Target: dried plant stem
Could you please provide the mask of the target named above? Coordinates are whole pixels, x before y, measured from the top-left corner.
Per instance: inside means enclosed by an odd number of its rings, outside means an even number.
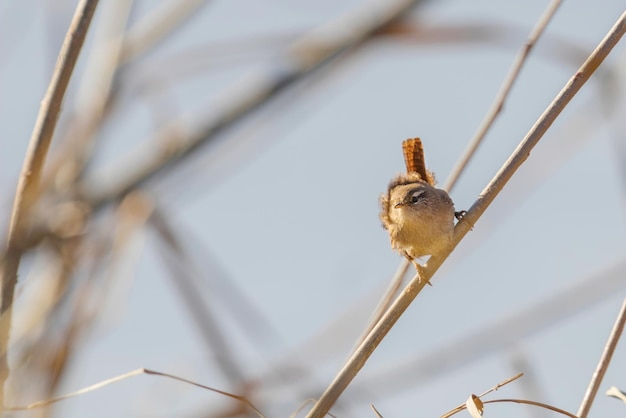
[[[71,393],[52,399],[36,402],[26,406],[12,407],[3,408],[6,411],[22,411],[35,409],[45,407],[63,400],[68,399],[103,388],[103,387],[140,375],[153,375],[175,380],[211,391],[236,400],[246,405],[262,418],[265,416],[253,405],[250,400],[243,396],[234,394],[211,387],[174,375],[144,368],[140,368],[124,374],[105,380]]]
[[[609,268],[586,277],[581,281],[554,295],[538,300],[523,308],[504,316],[493,323],[475,330],[468,330],[467,334],[426,352],[418,353],[408,358],[398,360],[395,364],[386,366],[380,370],[375,370],[362,377],[358,382],[353,383],[351,389],[355,392],[368,390],[380,397],[425,383],[447,371],[457,369],[497,351],[509,349],[520,341],[572,316],[572,315],[598,303],[610,295],[623,291],[626,285],[621,279],[626,268],[626,257]],[[525,382],[529,377],[527,369]]]
[[[477,398],[481,398],[493,392],[498,390],[502,387],[518,379],[524,375],[523,373],[519,373],[514,376],[505,380],[505,381],[499,383],[495,386],[488,390],[477,396]],[[440,417],[442,418],[447,418],[466,408],[466,403],[463,403],[445,414]]]
[[[443,188],[449,191],[455,186],[459,177],[475,153],[477,149],[503,108],[506,100],[531,50],[535,45],[560,5],[561,0],[552,0],[549,4],[530,34],[525,44],[516,56],[512,66],[501,86],[487,114],[459,160],[456,164],[446,182]]]
[[[499,399],[493,400],[483,401],[483,404],[500,403],[516,403],[530,405],[539,407],[556,412],[568,417],[573,418],[579,418],[571,413],[562,409],[543,403],[530,400],[520,399]],[[446,418],[452,415],[446,414],[440,418]],[[464,407],[453,413],[459,412],[464,409],[465,409],[465,405]]]
[[[14,291],[17,279],[17,274],[22,254],[19,241],[22,237],[24,221],[39,193],[39,185],[45,161],[54,132],[64,96],[98,2],[98,0],[80,0],[60,51],[48,89],[42,101],[40,110],[32,134],[18,184],[12,211],[5,257],[2,263],[0,314],[3,318],[0,322],[0,405],[3,405],[3,387],[8,376],[7,351]]]
[[[610,31],[543,113],[496,175],[485,188],[462,220],[456,225],[453,246],[441,254],[430,258],[424,269],[422,277],[415,276],[348,361],[308,414],[307,418],[322,418],[353,379],[382,340],[437,270],[458,243],[473,226],[520,166],[528,157],[531,151],[566,106],[608,55],[621,38],[626,30],[626,12],[624,12]]]
[[[626,298],[623,303],[602,355],[590,382],[577,414],[578,418],[586,418],[588,414],[592,404],[612,357],[625,325],[626,321]]]
[[[60,151],[57,156],[58,161],[51,160],[52,174],[46,178],[53,178],[57,188],[62,188],[74,181],[81,176],[91,162],[96,148],[96,140],[98,131],[106,120],[112,110],[117,90],[115,81],[118,73],[120,52],[124,38],[124,32],[133,7],[133,0],[116,0],[105,3],[101,6],[99,26],[94,34],[91,48],[86,57],[81,83],[77,89],[77,95],[73,109],[72,123],[68,132],[60,140]],[[62,176],[57,175],[60,170]]]

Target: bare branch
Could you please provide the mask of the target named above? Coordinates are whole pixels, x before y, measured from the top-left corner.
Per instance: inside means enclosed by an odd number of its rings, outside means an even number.
[[[499,383],[495,386],[479,395],[475,398],[481,398],[492,392],[499,390],[502,387],[518,379],[524,375],[523,373],[518,373],[518,374]],[[442,416],[441,418],[447,418],[466,408],[467,403],[464,403],[454,408]]]
[[[77,7],[59,54],[54,72],[41,106],[32,134],[15,196],[9,228],[7,248],[2,264],[0,314],[2,318],[0,326],[0,405],[3,404],[3,388],[8,375],[8,367],[6,358],[14,291],[17,280],[17,274],[22,254],[19,242],[26,217],[29,211],[39,194],[39,184],[45,161],[54,132],[64,96],[97,5],[99,0],[81,0]]]
[[[484,401],[483,404],[498,403],[516,403],[525,404],[529,405],[536,406],[559,413],[565,416],[572,418],[577,418],[577,416],[573,414],[559,408],[543,403],[529,400],[521,399],[499,399],[495,400]],[[456,413],[463,409],[465,409],[465,405],[460,409],[453,412]],[[440,418],[446,418],[452,416],[447,414]]]
[[[599,362],[590,382],[578,412],[578,418],[586,418],[588,414],[592,404],[612,357],[623,330],[624,326],[626,323],[626,298],[623,303],[617,318]]]
[[[116,376],[68,394],[52,399],[36,402],[26,406],[4,408],[5,411],[21,411],[35,409],[44,407],[60,401],[64,400],[97,390],[109,385],[122,381],[135,376],[146,374],[159,376],[175,380],[205,389],[234,399],[246,405],[262,418],[265,417],[246,397],[227,392],[214,388],[186,379],[170,374],[144,368],[140,368],[124,374]]]

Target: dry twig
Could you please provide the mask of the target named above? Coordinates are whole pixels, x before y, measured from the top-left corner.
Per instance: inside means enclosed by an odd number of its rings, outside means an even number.
[[[490,389],[477,396],[477,398],[481,398],[488,394],[498,390],[502,387],[518,379],[523,376],[523,373],[518,373],[518,374],[499,383],[497,385]],[[466,402],[449,411],[449,412],[445,414],[440,418],[446,418],[453,415],[458,412],[466,408]]]
[[[519,399],[498,399],[494,400],[484,401],[483,404],[498,403],[517,403],[524,404],[541,407],[542,408],[556,412],[571,418],[578,418],[577,416],[571,413],[559,408],[543,403],[529,400]],[[446,414],[441,418],[452,416]],[[465,404],[462,409],[465,409]],[[459,412],[458,410],[454,413]]]
[[[447,371],[462,367],[472,361],[496,351],[508,348],[519,341],[575,314],[595,303],[622,290],[626,286],[620,279],[626,266],[626,257],[609,268],[588,276],[582,281],[554,295],[546,297],[501,318],[492,324],[485,326],[478,330],[470,330],[469,333],[441,346],[436,346],[430,351],[399,360],[396,364],[386,366],[381,370],[372,371],[351,386],[352,391],[371,391],[379,397],[424,383]]]
[[[264,418],[263,414],[245,397],[214,388],[186,379],[170,374],[144,368],[140,368],[132,371],[97,383],[68,394],[63,395],[56,398],[43,401],[39,401],[26,406],[4,408],[4,411],[19,411],[30,410],[40,408],[77,396],[100,389],[104,387],[127,379],[136,376],[146,374],[159,376],[175,380],[205,389],[225,396],[236,400],[246,405],[262,418]]]
[[[7,248],[2,263],[0,315],[2,316],[0,323],[0,405],[3,404],[3,388],[8,375],[8,367],[6,357],[7,351],[14,291],[17,280],[17,274],[22,254],[20,243],[28,214],[39,194],[39,185],[45,161],[54,132],[65,93],[97,5],[99,0],[80,0],[58,56],[57,63],[37,118],[21,173],[15,197],[9,229]]]
[[[619,312],[615,323],[608,340],[599,362],[590,382],[577,414],[579,418],[586,418],[588,414],[594,399],[611,360],[613,354],[621,336],[624,326],[626,323],[626,299],[625,299]]]

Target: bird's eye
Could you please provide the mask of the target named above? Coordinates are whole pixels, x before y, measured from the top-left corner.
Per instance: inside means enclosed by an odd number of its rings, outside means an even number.
[[[411,203],[416,203],[422,199],[424,198],[424,191],[422,190],[418,191],[416,191],[411,194],[410,199],[409,199]]]

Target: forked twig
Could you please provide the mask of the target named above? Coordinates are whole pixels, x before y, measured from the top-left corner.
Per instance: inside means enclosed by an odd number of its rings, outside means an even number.
[[[416,275],[350,358],[308,414],[307,418],[322,418],[353,379],[382,340],[459,242],[473,226],[513,175],[528,157],[531,151],[567,105],[619,41],[626,30],[626,12],[624,12],[609,32],[543,113],[496,175],[486,187],[461,221],[457,224],[452,247],[430,258],[421,275]]]
[[[525,404],[529,405],[536,406],[556,412],[571,418],[578,418],[577,416],[569,412],[559,408],[543,403],[529,400],[521,399],[498,399],[496,400],[482,401],[483,404],[496,403],[516,403]],[[446,414],[440,418],[448,417],[457,413],[466,408],[464,404],[462,409],[457,410],[452,414]]]
[[[477,396],[477,398],[481,398],[490,393],[498,390],[502,387],[518,379],[523,376],[523,373],[518,373],[518,374],[499,383],[497,385],[490,389]],[[464,403],[454,408],[442,416],[441,418],[447,418],[466,408],[466,404]]]
[[[576,416],[562,409],[544,403],[522,399],[499,399],[495,400],[484,401],[480,400],[482,405],[492,403],[521,403],[540,407],[560,413],[571,418],[577,418]],[[504,386],[521,377],[524,373],[518,373],[518,374],[502,382],[490,389],[477,396],[473,395],[471,396],[479,399],[492,392],[496,391],[503,386]],[[465,403],[460,405],[440,417],[442,418],[448,418],[467,408],[467,403]]]
[[[64,96],[97,5],[99,0],[81,0],[77,7],[61,47],[53,74],[36,120],[21,172],[13,205],[4,260],[2,260],[0,314],[3,318],[0,322],[0,405],[3,405],[3,388],[8,375],[8,367],[6,358],[14,291],[17,280],[17,274],[22,254],[19,242],[22,235],[25,219],[39,193],[39,185],[45,161],[56,126]]]
[[[586,418],[588,414],[592,404],[612,357],[623,330],[626,323],[626,298],[623,303],[600,360],[595,370],[577,414],[579,418]]]

